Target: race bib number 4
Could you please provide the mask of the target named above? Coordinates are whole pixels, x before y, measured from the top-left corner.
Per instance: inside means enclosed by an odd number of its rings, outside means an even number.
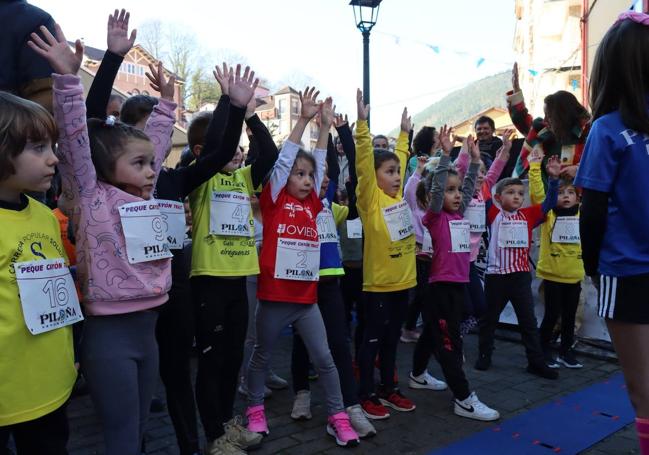
[[[278,238],[274,278],[302,281],[318,281],[319,277],[320,253],[319,242],[303,240]]]
[[[210,219],[210,234],[222,235],[229,236],[250,237],[254,236],[254,232],[251,226],[250,213],[251,209],[249,196],[243,193],[223,191],[214,191],[211,198]]]
[[[361,239],[363,234],[361,218],[357,218],[355,219],[346,221],[347,238],[352,239]]]
[[[552,242],[555,243],[580,244],[579,217],[575,216],[563,216],[561,217],[557,217],[552,231]]]
[[[469,221],[470,225],[470,232],[474,232],[478,233],[486,231],[486,214],[485,203],[482,201],[478,201],[472,200],[466,209],[464,213],[464,218]]]
[[[183,203],[171,200],[157,200],[159,205],[163,223],[163,227],[165,230],[165,236],[170,249],[182,249],[183,247],[186,227],[185,222],[185,216]]]
[[[470,222],[467,220],[450,220],[449,225],[451,240],[451,253],[466,253],[470,252]]]
[[[133,264],[172,257],[166,237],[167,231],[157,201],[143,201],[126,204],[119,207],[123,233],[126,241],[126,250],[129,263]]]
[[[411,211],[406,201],[402,201],[398,203],[382,209],[385,222],[392,241],[399,241],[413,234],[414,230],[411,218]]]
[[[527,248],[529,245],[529,238],[527,226],[527,222],[523,220],[502,220],[500,224],[498,236],[498,246],[502,248]]]
[[[34,335],[67,326],[83,319],[77,295],[71,274],[63,259],[44,260],[16,263],[14,266],[25,323],[29,331]]]

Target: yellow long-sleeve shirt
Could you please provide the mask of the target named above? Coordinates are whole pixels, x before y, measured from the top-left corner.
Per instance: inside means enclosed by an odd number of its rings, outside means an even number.
[[[408,289],[416,285],[415,253],[415,238],[414,233],[398,241],[392,241],[381,209],[400,203],[403,199],[401,189],[395,197],[390,197],[378,187],[374,165],[374,153],[367,121],[359,120],[357,124],[356,147],[356,166],[358,181],[356,192],[357,198],[357,207],[363,224],[364,236],[363,267],[363,290],[373,292],[390,292]],[[408,157],[408,134],[401,131],[396,146],[396,153],[400,162],[400,175],[403,183]]]
[[[557,217],[552,209],[547,213],[546,220],[542,225],[541,230],[540,250],[536,273],[537,277],[547,280],[562,283],[576,283],[581,281],[585,275],[582,258],[581,243],[560,243],[552,242],[552,233]],[[545,192],[541,174],[541,163],[530,163],[529,174],[529,180],[530,196],[532,204],[542,203],[545,198]]]

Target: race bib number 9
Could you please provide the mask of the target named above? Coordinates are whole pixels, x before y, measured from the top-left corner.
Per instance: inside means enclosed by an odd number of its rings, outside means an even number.
[[[451,253],[466,253],[470,252],[470,222],[467,220],[449,220],[449,225],[451,240]]]
[[[413,234],[414,230],[411,218],[411,211],[406,201],[401,201],[399,203],[383,208],[383,215],[390,237],[392,241],[399,241]]]
[[[482,201],[478,201],[472,200],[466,209],[464,213],[464,218],[469,221],[470,225],[470,232],[480,233],[486,231],[486,214],[485,203]]]
[[[575,216],[563,216],[561,217],[557,217],[552,231],[552,242],[555,243],[580,244],[579,217]]]
[[[23,262],[14,264],[15,271],[25,323],[29,331],[34,335],[60,328],[74,323],[83,320],[78,298],[71,274],[63,259],[58,259]]]
[[[154,201],[144,201],[126,204],[119,207],[123,233],[126,241],[126,249],[128,261],[132,264],[168,258],[172,257],[166,237],[168,229],[160,211],[158,203]]]
[[[211,198],[210,219],[210,234],[229,236],[250,237],[255,236],[250,221],[250,213],[251,209],[249,196],[243,193],[223,191],[214,191]]]
[[[158,200],[159,207],[163,222],[163,226],[166,230],[165,238],[166,238],[170,249],[183,249],[184,241],[186,227],[185,222],[185,216],[183,203],[171,200]]]
[[[501,220],[498,236],[498,246],[502,248],[527,248],[529,245],[529,239],[527,226],[527,222],[523,220]]]
[[[320,253],[319,242],[303,240],[278,238],[274,278],[302,281],[318,281],[319,277]]]

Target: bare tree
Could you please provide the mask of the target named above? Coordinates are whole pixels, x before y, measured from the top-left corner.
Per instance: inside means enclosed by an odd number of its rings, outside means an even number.
[[[142,24],[138,29],[138,39],[148,51],[152,54],[154,58],[159,60],[162,59],[165,51],[163,24],[158,20],[153,21],[149,21]]]

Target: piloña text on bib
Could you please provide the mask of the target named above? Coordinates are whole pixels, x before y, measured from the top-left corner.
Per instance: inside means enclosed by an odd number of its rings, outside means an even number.
[[[254,233],[250,223],[250,197],[246,194],[237,192],[223,191],[214,191],[211,198],[210,217],[210,233],[218,235],[252,237]]]
[[[527,222],[523,220],[502,220],[500,224],[498,236],[498,246],[502,248],[527,248],[529,245],[529,239],[527,227]]]
[[[470,221],[463,219],[461,220],[449,220],[449,226],[451,241],[451,253],[466,253],[470,252]]]
[[[477,232],[477,233],[486,231],[486,216],[485,205],[484,201],[480,201],[472,200],[469,204],[464,213],[464,218],[470,222],[470,232]]]
[[[167,231],[157,202],[153,200],[125,204],[119,207],[119,211],[126,244],[127,260],[132,264],[168,258],[172,257],[167,241],[166,235]]]
[[[320,247],[319,242],[315,241],[294,239],[278,238],[274,278],[301,281],[318,281],[319,277],[320,253]]]
[[[411,218],[411,212],[406,200],[400,202],[384,208],[382,209],[385,222],[392,241],[399,241],[413,234],[414,230]]]
[[[347,238],[352,239],[361,239],[363,234],[362,223],[360,217],[355,219],[346,221]]]
[[[170,200],[159,200],[158,201],[163,222],[163,227],[166,229],[165,236],[170,249],[182,249],[183,247],[186,228],[185,219],[184,206],[182,202]]]
[[[580,244],[579,217],[575,216],[562,216],[556,218],[552,232],[552,242],[555,243]]]
[[[320,243],[338,243],[338,234],[334,218],[331,209],[325,206],[317,215],[316,220],[319,239]]]
[[[426,228],[423,233],[422,245],[421,252],[427,254],[432,255],[433,253],[432,239],[430,233]]]
[[[35,335],[57,329],[74,323],[83,320],[82,314],[73,280],[69,270],[62,258],[47,260],[41,260],[15,263],[14,268],[18,286],[25,324],[30,332]]]

